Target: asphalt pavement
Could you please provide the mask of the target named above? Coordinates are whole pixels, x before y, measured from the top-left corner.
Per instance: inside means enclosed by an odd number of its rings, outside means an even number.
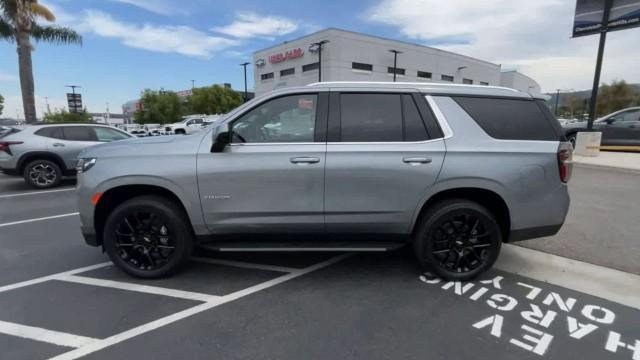
[[[72,181],[53,191],[42,192],[27,188],[19,179],[0,176],[0,359],[345,359],[568,359],[640,359],[640,298],[628,295],[640,287],[640,277],[516,246],[505,246],[497,267],[471,283],[446,283],[419,269],[409,252],[337,254],[333,253],[256,253],[238,254],[198,252],[183,271],[171,278],[149,281],[134,279],[114,268],[100,249],[86,246],[81,237]],[[566,228],[557,237],[539,240],[543,250],[565,250],[572,255],[583,254],[588,262],[632,267],[638,263],[637,222],[629,221],[637,195],[626,193],[640,176],[577,168],[571,188],[573,202]],[[600,250],[597,254],[566,250],[575,245]],[[625,226],[614,240],[605,234],[617,225]],[[593,187],[610,186],[609,190],[596,194]],[[627,252],[610,250],[627,246]],[[570,226],[578,231],[574,237],[570,233]],[[603,214],[611,215],[603,224]]]
[[[571,206],[565,223],[556,236],[520,242],[519,245],[562,256],[637,274],[640,274],[640,172],[576,165],[574,169],[569,188],[571,199]]]

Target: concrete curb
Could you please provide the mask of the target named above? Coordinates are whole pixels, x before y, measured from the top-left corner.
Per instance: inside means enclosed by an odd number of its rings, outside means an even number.
[[[499,258],[495,265],[497,269],[556,285],[611,301],[640,310],[640,298],[634,289],[640,289],[640,275],[633,274],[562,257],[555,255],[514,245],[504,244]]]

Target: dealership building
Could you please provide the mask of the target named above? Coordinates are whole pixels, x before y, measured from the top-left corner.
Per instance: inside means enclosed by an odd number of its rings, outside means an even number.
[[[396,82],[442,82],[481,85],[504,86],[539,95],[540,87],[536,81],[516,71],[503,71],[501,65],[431,47],[333,28],[329,28],[309,35],[258,51],[253,54],[254,70],[255,94],[260,95],[272,90],[285,87],[298,86],[318,82],[320,69],[323,81],[367,81],[384,82],[393,81],[395,68]],[[321,70],[319,61],[321,52]],[[396,65],[394,69],[394,56]]]

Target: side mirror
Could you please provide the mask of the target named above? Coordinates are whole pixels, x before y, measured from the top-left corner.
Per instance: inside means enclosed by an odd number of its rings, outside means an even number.
[[[613,124],[616,120],[615,118],[609,118],[604,121],[609,125]]]
[[[227,145],[231,143],[232,135],[231,130],[230,132],[228,129],[224,131],[217,134],[211,149],[211,152],[215,153],[219,152],[223,152]]]

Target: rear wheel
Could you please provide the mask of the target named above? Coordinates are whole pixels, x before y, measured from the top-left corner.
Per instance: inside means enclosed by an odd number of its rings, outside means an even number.
[[[414,244],[414,249],[420,263],[444,279],[455,281],[461,281],[470,280],[491,267],[497,259],[502,241],[501,230],[493,215],[484,207],[474,202],[463,199],[454,199],[436,203],[428,209],[415,235]]]
[[[109,216],[105,224],[103,237],[105,250],[114,264],[127,273],[133,276],[143,278],[157,278],[169,275],[179,269],[192,253],[193,245],[193,234],[185,214],[175,203],[165,198],[154,196],[141,196],[127,201],[118,206]]]
[[[44,159],[40,159],[28,163],[25,168],[23,174],[24,179],[27,184],[33,187],[43,189],[58,186],[62,178],[62,172],[59,166],[55,162]]]
[[[185,135],[186,133],[187,132],[183,129],[176,129],[174,132],[176,134],[178,134]]]

